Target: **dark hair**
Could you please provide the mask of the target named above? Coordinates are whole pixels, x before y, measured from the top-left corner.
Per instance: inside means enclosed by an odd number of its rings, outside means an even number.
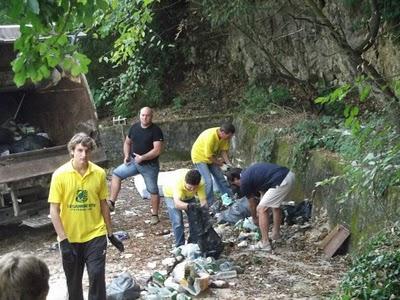
[[[232,169],[228,171],[226,175],[227,177],[228,182],[232,182],[236,179],[240,179],[240,175],[242,171],[242,169],[240,168],[232,168]]]
[[[220,130],[227,134],[234,134],[235,132],[235,128],[233,124],[229,122],[227,122],[223,123],[220,127]]]
[[[191,185],[199,185],[201,180],[201,175],[199,171],[197,170],[191,170],[187,172],[185,176],[185,182]]]
[[[24,255],[19,252],[13,252],[7,254],[0,259],[0,292],[1,290],[0,300],[21,300],[25,299],[38,300],[42,300],[46,299],[49,290],[49,286],[48,282],[49,278],[49,270],[47,266],[43,261],[36,257],[31,255]]]

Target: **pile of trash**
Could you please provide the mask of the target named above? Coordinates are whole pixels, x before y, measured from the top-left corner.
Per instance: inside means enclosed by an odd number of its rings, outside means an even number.
[[[235,278],[244,271],[242,268],[233,264],[232,262],[224,258],[215,259],[213,256],[203,257],[198,245],[190,243],[176,248],[172,251],[173,257],[165,258],[162,263],[167,269],[154,272],[147,282],[147,284],[142,291],[136,280],[126,272],[119,275],[107,288],[107,299],[135,299],[142,297],[145,299],[191,299],[210,287],[215,288],[226,288],[230,287],[229,280]]]
[[[9,155],[14,153],[18,153],[46,148],[53,146],[53,144],[48,135],[48,134],[37,128],[33,126],[28,123],[17,123],[13,120],[9,120],[0,125],[0,156],[4,156]]]

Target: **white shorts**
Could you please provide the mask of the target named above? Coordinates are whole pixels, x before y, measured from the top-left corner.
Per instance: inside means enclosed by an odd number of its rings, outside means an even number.
[[[289,171],[289,172],[280,185],[274,188],[271,188],[266,191],[259,203],[258,206],[266,208],[269,207],[276,208],[280,207],[281,204],[286,198],[290,193],[294,187],[295,181],[295,175],[293,172]]]

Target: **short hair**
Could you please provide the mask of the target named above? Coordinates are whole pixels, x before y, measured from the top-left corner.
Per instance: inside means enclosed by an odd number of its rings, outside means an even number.
[[[191,185],[199,185],[201,180],[201,175],[199,171],[197,170],[191,170],[187,172],[185,176],[185,182]]]
[[[234,134],[235,132],[235,128],[233,124],[229,122],[227,122],[223,123],[220,127],[220,130],[227,134]]]
[[[154,113],[154,112],[152,108],[148,107],[143,107],[140,109],[139,116],[141,114],[143,110],[148,110],[150,113],[152,117]]]
[[[242,173],[242,169],[240,168],[233,168],[227,172],[226,177],[227,175],[227,179],[229,182],[233,182],[236,179],[240,179],[240,174]]]
[[[93,138],[90,137],[90,136],[83,132],[81,132],[76,134],[75,134],[68,143],[68,151],[70,152],[74,150],[76,146],[76,145],[81,144],[86,147],[90,150],[92,151],[93,150],[96,148],[96,144]]]
[[[48,281],[50,276],[48,267],[43,261],[36,257],[31,255],[25,255],[19,252],[11,252],[0,258],[0,300],[22,300],[26,299],[37,300],[42,300],[46,299],[49,289],[49,285]]]

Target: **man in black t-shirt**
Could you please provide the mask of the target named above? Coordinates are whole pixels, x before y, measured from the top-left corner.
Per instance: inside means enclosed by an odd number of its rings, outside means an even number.
[[[121,180],[140,173],[143,176],[146,187],[151,196],[151,205],[152,211],[151,224],[154,225],[159,222],[158,213],[160,202],[158,187],[157,182],[159,170],[159,163],[158,158],[161,153],[163,146],[163,134],[161,130],[157,125],[152,123],[153,111],[150,107],[145,107],[140,110],[140,121],[132,125],[126,138],[123,146],[124,158],[124,163],[117,167],[113,172],[111,186],[111,197],[108,201],[111,210],[114,210],[114,206],[121,186]]]

